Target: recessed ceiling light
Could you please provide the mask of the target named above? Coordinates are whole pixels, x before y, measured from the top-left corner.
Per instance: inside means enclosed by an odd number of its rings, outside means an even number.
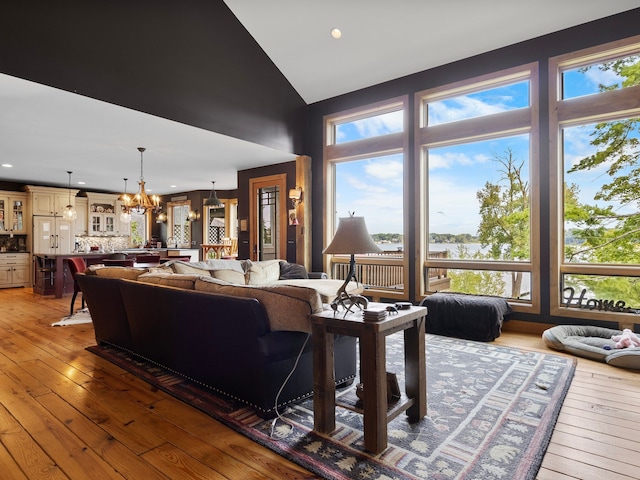
[[[342,35],[342,33],[340,29],[336,27],[333,27],[330,32],[331,36],[335,39],[340,39]]]
[[[177,185],[170,185],[170,188],[177,188]]]
[[[78,181],[77,184],[81,185],[85,185],[85,182],[83,181]]]
[[[4,163],[0,166],[7,168],[12,168],[13,166],[12,164]]]

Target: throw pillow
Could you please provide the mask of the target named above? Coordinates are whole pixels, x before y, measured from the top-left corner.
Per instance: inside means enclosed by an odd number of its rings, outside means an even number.
[[[175,287],[189,290],[193,290],[196,280],[200,278],[202,275],[182,274],[143,274],[138,277],[138,281],[146,283],[156,284]]]
[[[141,275],[146,273],[146,269],[140,268],[133,268],[117,266],[110,267],[106,267],[96,268],[92,271],[98,276],[110,278],[121,278],[133,280],[137,280]]]
[[[245,285],[245,275],[235,270],[224,270],[215,270],[211,271],[211,276],[217,279],[222,280],[229,283]]]
[[[200,275],[211,276],[210,270],[209,270],[203,266],[195,266],[191,264],[187,263],[180,262],[176,262],[172,264],[173,272],[181,274],[195,274]]]
[[[279,278],[280,280],[299,279],[307,279],[309,278],[305,267],[302,265],[291,263],[284,261],[280,261],[280,273]]]
[[[233,270],[244,274],[246,270],[242,261],[229,259],[208,259],[204,262],[197,262],[199,263],[203,263],[208,270]]]
[[[247,284],[252,285],[262,285],[274,283],[279,279],[280,273],[280,269],[279,260],[268,260],[266,261],[252,262],[248,271],[248,279]]]

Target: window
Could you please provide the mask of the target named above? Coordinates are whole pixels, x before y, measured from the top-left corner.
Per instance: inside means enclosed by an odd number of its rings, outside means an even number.
[[[418,231],[420,238],[422,271],[418,295],[441,291],[500,296],[511,300],[517,308],[529,311],[540,311],[539,268],[533,261],[539,248],[538,234],[538,177],[534,167],[537,163],[538,122],[537,115],[537,65],[533,64],[417,93],[415,98],[418,118],[416,137],[420,146],[416,189],[421,193]]]
[[[404,186],[407,178],[405,164],[408,142],[407,127],[407,96],[325,117],[325,159],[327,216],[325,236],[325,246],[330,242],[341,217],[346,217],[351,214],[364,217],[369,232],[383,253],[356,256],[357,279],[366,286],[368,296],[401,299],[408,298],[408,260],[404,254],[406,246],[406,202]],[[348,272],[349,257],[336,255],[327,259],[327,269],[334,278],[344,278]]]
[[[147,218],[146,214],[137,214],[131,211],[130,229],[131,243],[136,246],[144,245],[148,237],[147,232]]]
[[[182,202],[169,202],[168,206],[169,208],[169,233],[173,238],[174,242],[179,246],[191,246],[191,223],[189,220],[190,202],[186,201]]]
[[[558,205],[553,211],[552,225],[557,227],[552,245],[552,267],[556,279],[551,297],[552,314],[616,321],[625,326],[637,322],[637,314],[640,310],[640,192],[637,187],[640,174],[640,36],[628,40],[550,59],[550,74],[552,161],[552,205]]]

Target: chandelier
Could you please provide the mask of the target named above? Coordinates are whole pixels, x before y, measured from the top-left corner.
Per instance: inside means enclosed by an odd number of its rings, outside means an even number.
[[[155,213],[159,212],[161,210],[160,199],[157,195],[148,196],[145,190],[145,185],[143,173],[143,153],[146,149],[143,147],[137,147],[140,154],[141,171],[139,185],[139,191],[132,198],[125,192],[122,197],[124,204],[122,212],[140,215],[144,214],[148,211]]]

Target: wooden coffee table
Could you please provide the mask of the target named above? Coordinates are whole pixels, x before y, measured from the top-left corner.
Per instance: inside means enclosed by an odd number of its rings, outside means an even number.
[[[335,430],[335,417],[334,334],[358,337],[360,349],[360,375],[364,390],[362,405],[340,403],[336,404],[363,414],[365,449],[375,454],[382,452],[387,446],[387,423],[405,410],[411,421],[417,421],[426,415],[425,319],[427,312],[426,307],[413,307],[388,316],[380,322],[363,321],[361,310],[344,316],[342,312],[325,311],[311,315],[313,341],[314,383],[314,430],[320,433],[330,433]],[[405,393],[399,400],[387,404],[387,385],[385,340],[386,336],[399,331],[404,331],[405,364]],[[381,306],[381,304],[370,304],[370,306]]]

